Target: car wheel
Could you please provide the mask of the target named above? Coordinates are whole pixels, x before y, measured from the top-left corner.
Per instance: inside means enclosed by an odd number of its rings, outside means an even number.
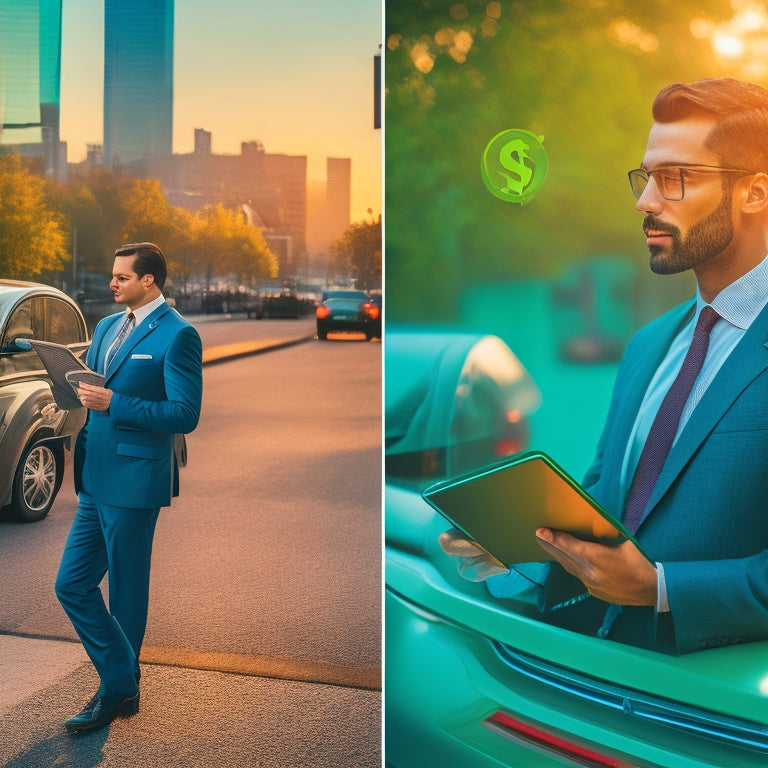
[[[325,330],[322,330],[318,328],[317,332],[317,336],[319,340],[327,340],[327,333],[329,333]]]
[[[46,517],[54,501],[63,479],[64,458],[62,451],[47,444],[32,443],[25,448],[15,474],[14,480],[11,513],[13,518],[21,522],[36,522]]]

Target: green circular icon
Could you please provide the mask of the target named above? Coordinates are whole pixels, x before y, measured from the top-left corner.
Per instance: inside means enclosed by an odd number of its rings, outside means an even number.
[[[544,137],[520,129],[508,129],[496,135],[487,145],[484,151],[481,164],[481,173],[484,184],[493,195],[504,201],[524,205],[536,194],[545,181],[548,171],[548,158],[543,146]]]

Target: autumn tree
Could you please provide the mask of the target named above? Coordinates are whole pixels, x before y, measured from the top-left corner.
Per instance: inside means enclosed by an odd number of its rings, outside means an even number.
[[[382,258],[382,237],[381,216],[378,221],[353,223],[331,246],[331,252],[334,268],[337,274],[347,274],[354,278],[358,286],[365,289],[371,289],[379,286],[381,282]]]
[[[191,272],[203,276],[209,283],[214,275],[234,275],[242,284],[253,285],[265,279],[277,277],[278,271],[277,258],[268,247],[260,230],[247,224],[239,211],[230,210],[221,205],[206,207],[195,215],[189,255]]]
[[[76,175],[70,182],[55,190],[56,206],[69,218],[72,234],[72,244],[79,270],[88,270],[107,274],[111,272],[114,249],[125,240],[128,215],[125,202],[130,198],[131,180],[110,170],[98,169],[83,175]]]
[[[51,207],[47,197],[47,182],[24,169],[19,157],[9,154],[0,156],[0,274],[7,278],[32,279],[39,277],[44,271],[60,271],[69,259],[67,248],[68,231],[66,218]]]

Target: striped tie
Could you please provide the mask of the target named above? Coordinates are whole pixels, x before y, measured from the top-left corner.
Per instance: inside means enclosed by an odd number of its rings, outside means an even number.
[[[120,328],[117,336],[107,353],[105,365],[105,372],[111,364],[120,348],[130,333],[133,329],[135,321],[135,317],[132,312],[127,314]]]

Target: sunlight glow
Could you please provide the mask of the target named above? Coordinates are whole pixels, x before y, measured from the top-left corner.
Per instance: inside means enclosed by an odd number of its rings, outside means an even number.
[[[435,57],[430,51],[427,43],[419,42],[412,47],[410,52],[411,58],[414,64],[419,71],[425,74],[431,71],[434,65]]]
[[[647,32],[633,22],[624,17],[620,17],[613,20],[609,26],[608,31],[609,36],[611,37],[622,46],[633,46],[638,48],[645,53],[656,51],[659,46],[658,38],[653,33]]]
[[[744,41],[730,34],[717,34],[712,37],[712,44],[715,51],[719,54],[726,57],[739,57],[744,54],[746,47]]]
[[[730,61],[740,60],[745,76],[762,79],[768,71],[768,13],[764,3],[753,0],[732,0],[734,15],[730,20],[716,25],[712,22],[702,18],[693,19],[690,26],[693,35],[701,39],[709,38],[714,51],[717,55]]]

